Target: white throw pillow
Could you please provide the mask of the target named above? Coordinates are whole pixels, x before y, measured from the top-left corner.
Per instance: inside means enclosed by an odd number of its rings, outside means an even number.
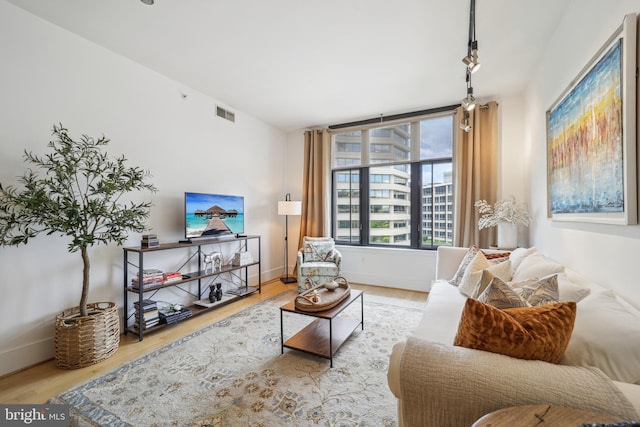
[[[617,381],[640,384],[640,318],[625,308],[618,300],[614,292],[609,290],[592,293],[577,304],[576,320],[570,341],[561,362],[566,365],[581,366],[594,366],[599,368],[612,379]]]
[[[524,259],[529,256],[537,252],[537,250],[534,246],[529,248],[517,248],[510,253],[509,258],[511,262],[512,268],[512,275],[519,266]]]
[[[564,266],[538,253],[534,253],[524,258],[513,274],[512,280],[517,282],[535,278],[540,278],[551,275],[564,272]]]
[[[557,276],[559,292],[559,301],[562,302],[571,301],[578,302],[582,300],[586,297],[591,293],[590,288],[582,287],[571,281],[568,277],[566,273],[558,273]]]

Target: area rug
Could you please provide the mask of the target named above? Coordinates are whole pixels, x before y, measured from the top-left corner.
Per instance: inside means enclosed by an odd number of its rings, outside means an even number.
[[[99,377],[77,386],[51,399],[50,403],[69,404],[73,426],[255,426],[264,427],[287,426],[397,426],[396,401],[388,387],[386,376],[390,352],[394,343],[405,338],[417,325],[421,317],[423,304],[395,299],[364,295],[364,330],[358,328],[336,354],[331,369],[329,360],[286,348],[281,355],[280,336],[280,306],[295,297],[294,291],[288,291],[182,338]],[[285,340],[314,319],[285,312],[284,323]],[[360,317],[360,305],[357,299],[342,315],[356,318]]]

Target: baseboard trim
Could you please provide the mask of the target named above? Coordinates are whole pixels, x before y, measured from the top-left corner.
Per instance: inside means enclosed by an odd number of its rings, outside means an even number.
[[[0,353],[0,378],[28,369],[34,366],[53,359],[54,357],[54,339],[51,337],[25,346],[13,349]]]

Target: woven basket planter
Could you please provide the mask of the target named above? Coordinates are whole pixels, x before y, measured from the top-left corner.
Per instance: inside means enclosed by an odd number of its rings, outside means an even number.
[[[79,316],[80,310],[78,306],[64,311],[56,317],[54,343],[55,341],[55,360],[58,367],[64,369],[78,369],[98,363],[112,356],[118,349],[120,338],[120,326],[117,305],[111,302],[87,303],[88,315],[83,317]]]

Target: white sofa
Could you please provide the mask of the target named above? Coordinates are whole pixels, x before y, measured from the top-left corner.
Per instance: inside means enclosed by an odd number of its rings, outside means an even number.
[[[453,426],[469,426],[485,414],[507,407],[530,404],[552,404],[603,413],[628,420],[637,420],[640,412],[640,384],[640,363],[640,340],[631,343],[640,327],[640,312],[598,285],[563,267],[559,277],[560,300],[578,300],[574,329],[561,365],[537,360],[524,360],[498,354],[453,345],[462,311],[467,297],[461,294],[458,288],[448,282],[455,274],[468,248],[438,247],[436,278],[430,290],[424,315],[418,327],[407,339],[396,344],[393,349],[388,370],[389,387],[398,400],[398,418],[400,426],[432,427]],[[608,332],[618,328],[616,316],[621,313],[628,317],[622,319],[628,326],[630,337]],[[558,271],[558,264],[538,254],[533,247],[525,255],[537,254],[540,264]],[[593,331],[604,335],[602,347],[589,348],[589,341]],[[519,259],[520,276],[526,273],[526,265]],[[599,309],[606,304],[610,305],[611,322],[607,318],[609,311]],[[626,377],[621,381],[614,381],[609,377]],[[622,341],[621,345],[615,345],[614,340]],[[590,366],[597,363],[601,368]]]

